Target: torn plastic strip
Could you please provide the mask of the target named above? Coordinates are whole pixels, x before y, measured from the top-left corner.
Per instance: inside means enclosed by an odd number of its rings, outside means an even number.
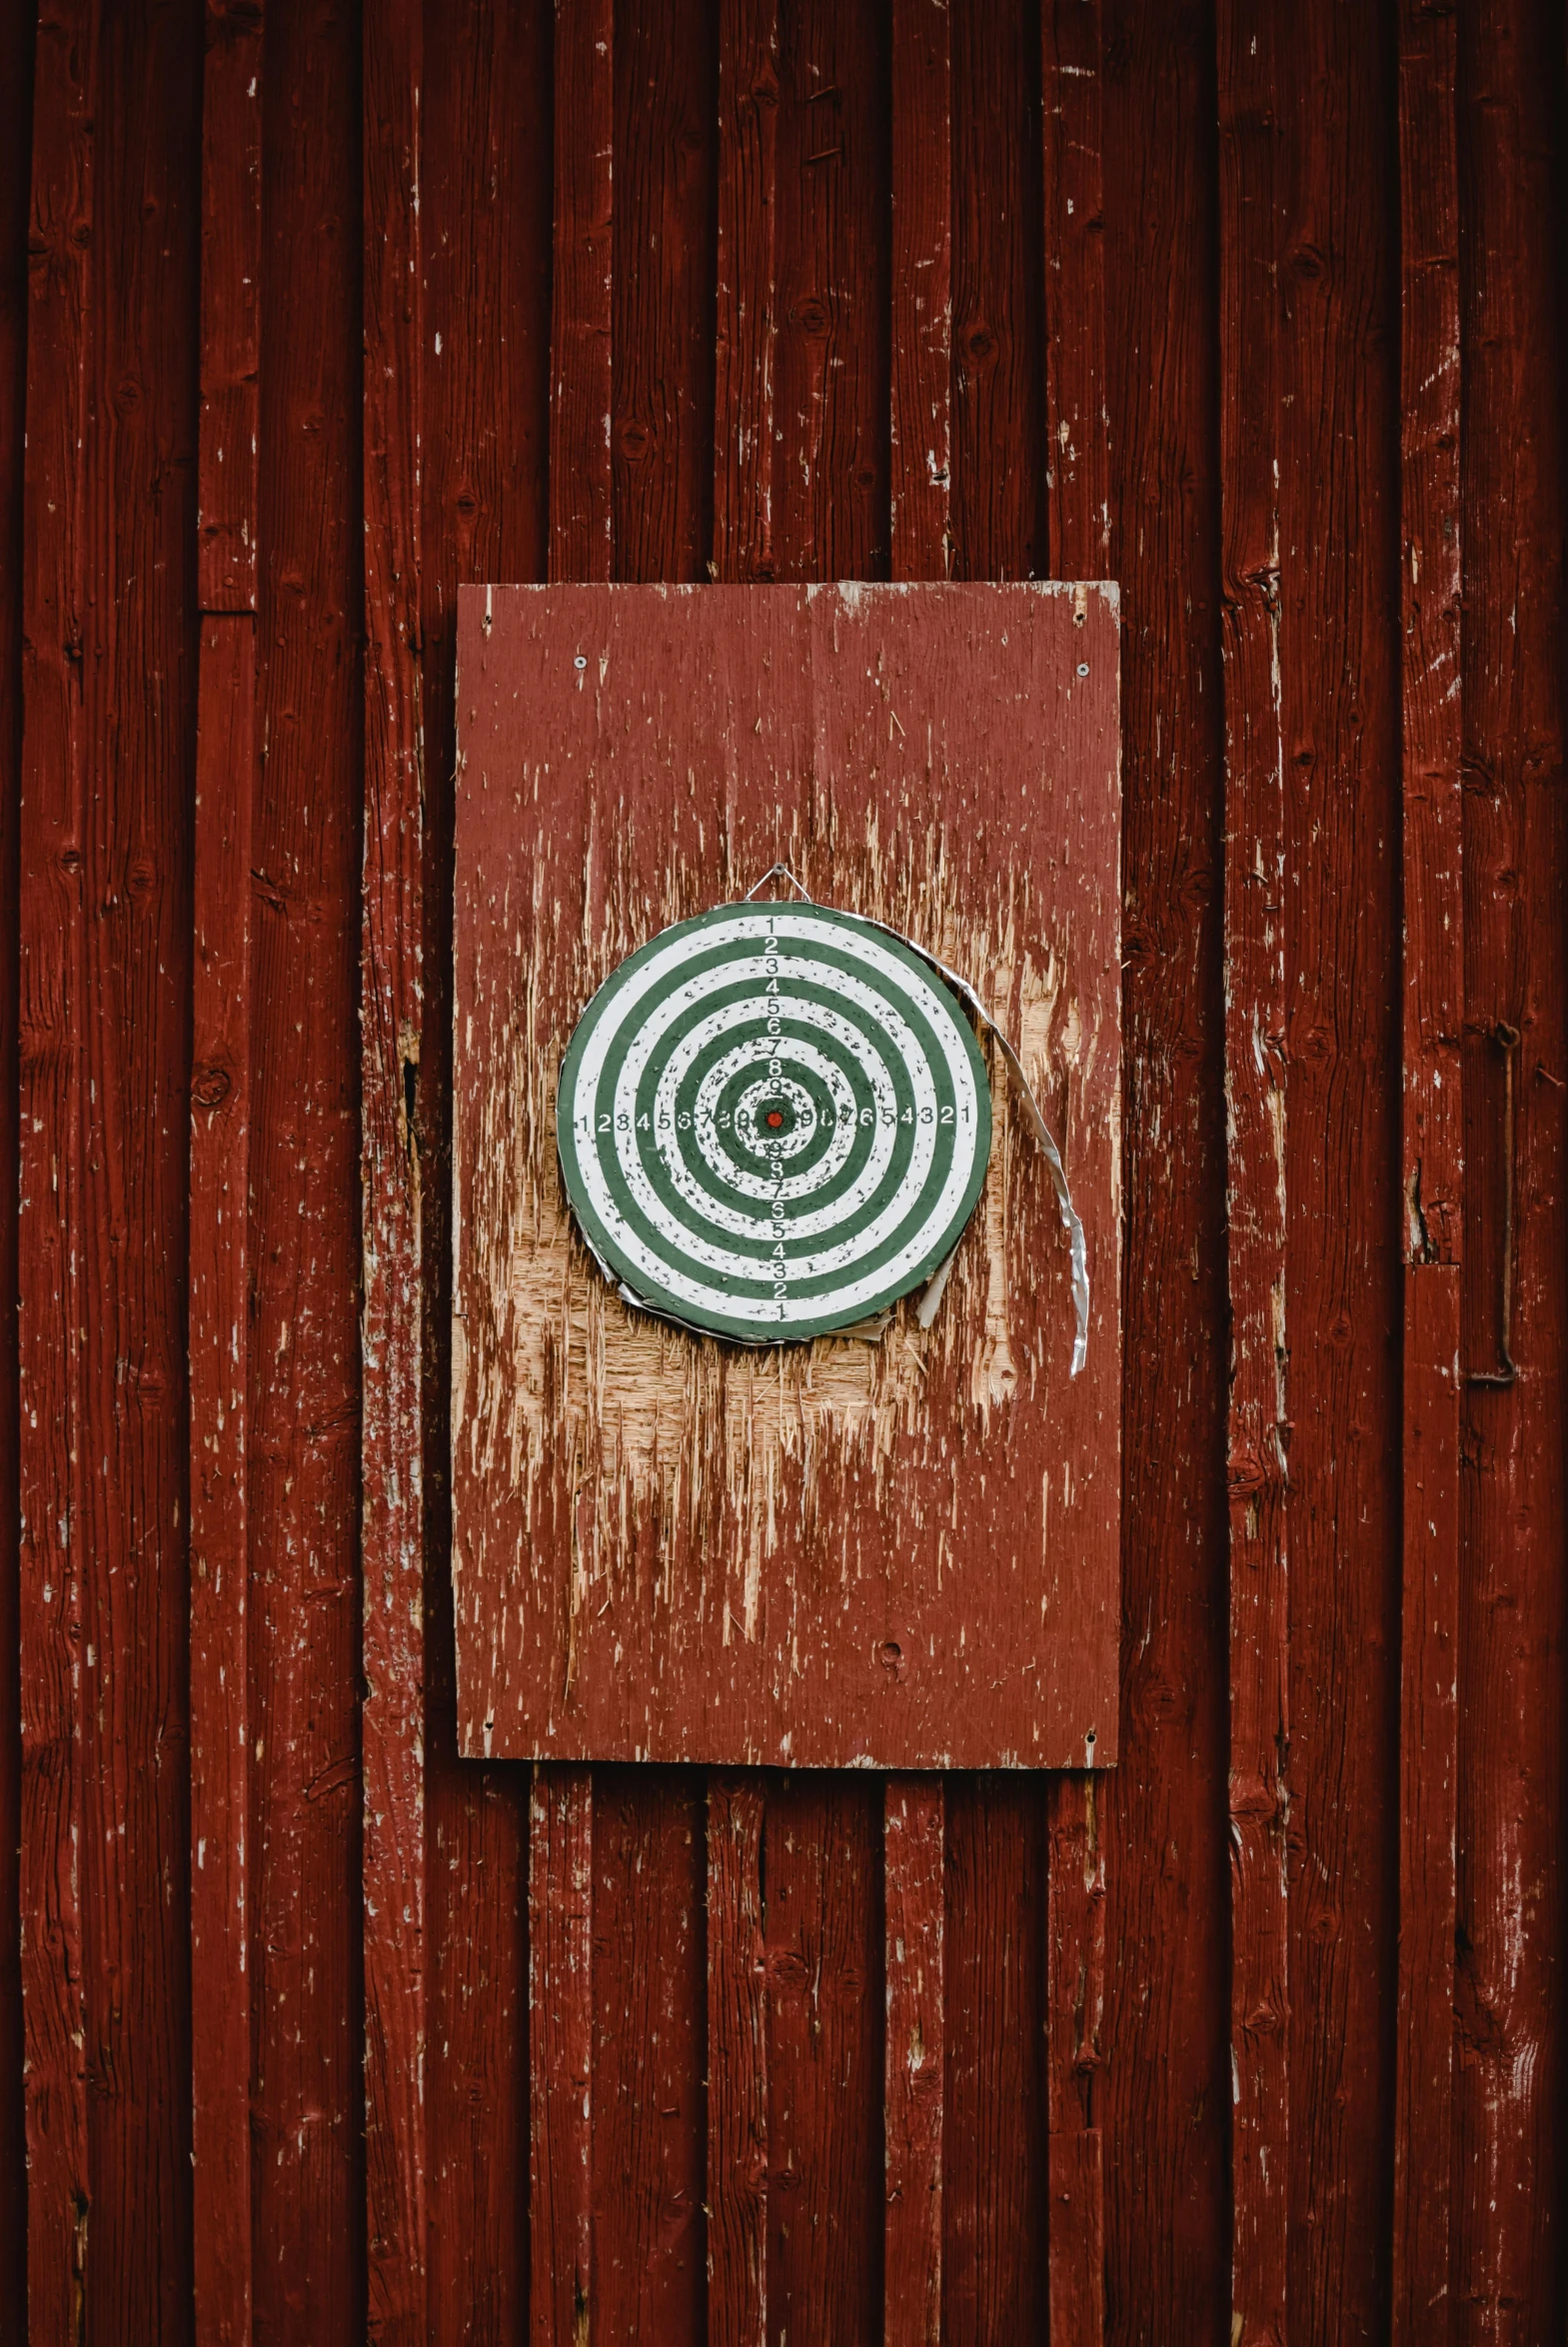
[[[863,915],[851,916],[895,939],[943,979],[987,1035],[994,1039],[1023,1104],[1030,1127],[1046,1159],[1062,1224],[1068,1238],[1075,1319],[1075,1336],[1069,1374],[1075,1377],[1083,1367],[1086,1356],[1089,1310],[1086,1244],[1082,1223],[1073,1205],[1061,1156],[1027,1078],[1020,1057],[972,986],[931,952],[887,924]],[[915,1314],[921,1326],[928,1328],[941,1299],[953,1258],[951,1253],[931,1276]]]

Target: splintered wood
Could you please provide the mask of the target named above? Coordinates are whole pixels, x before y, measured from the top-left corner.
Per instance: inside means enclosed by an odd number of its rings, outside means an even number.
[[[463,1748],[496,1754],[883,1766],[1086,1765],[1114,1757],[1119,1484],[1119,829],[1114,590],[1024,587],[466,590],[460,604],[455,1020],[454,1569]],[[1086,1371],[1069,1380],[1073,1320],[1067,1253],[1044,1161],[994,1064],[995,1133],[986,1187],[930,1330],[904,1304],[879,1344],[843,1338],[756,1352],[692,1336],[624,1306],[574,1232],[556,1164],[555,1091],[562,1055],[583,1006],[624,958],[668,925],[742,896],[781,857],[817,899],[888,922],[970,978],[1016,1044],[1061,1148],[1087,1237],[1092,1310]]]

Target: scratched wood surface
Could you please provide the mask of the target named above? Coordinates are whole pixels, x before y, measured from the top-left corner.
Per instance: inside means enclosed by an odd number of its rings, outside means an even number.
[[[1230,1729],[1233,2270],[1233,2326],[1238,2347],[1283,2347],[1286,2292],[1285,2196],[1289,2179],[1287,1769],[1290,1730],[1287,1463],[1285,929],[1285,796],[1280,704],[1278,250],[1280,109],[1272,12],[1240,0],[1221,0],[1216,19],[1218,54],[1221,363],[1227,390],[1221,416],[1225,774],[1224,928],[1228,1273],[1231,1331],[1227,1479],[1230,1519]]]
[[[456,899],[454,1557],[462,1741],[473,1752],[573,1758],[1012,1766],[1113,1759],[1118,1279],[1118,837],[1114,596],[1096,588],[965,590],[470,592],[461,601]],[[626,954],[670,922],[741,895],[783,853],[814,896],[891,922],[982,982],[1058,1123],[1086,1239],[1091,1303],[1086,1367],[1069,1383],[1072,1315],[1066,1250],[1040,1153],[996,1085],[998,1136],[985,1191],[933,1329],[920,1332],[907,1304],[878,1348],[846,1340],[742,1357],[629,1313],[576,1242],[559,1185],[552,1108],[561,1055],[581,1007]]]
[[[20,1556],[18,1332],[20,752],[22,735],[23,519],[28,308],[28,242],[33,84],[33,28],[27,13],[17,9],[0,22],[0,84],[5,160],[0,182],[0,528],[4,533],[0,567],[0,937],[7,941],[0,950],[0,1654],[4,1672],[0,1703],[0,1917],[7,1919],[0,1929],[0,2268],[15,2280],[0,2316],[0,2340],[10,2347],[25,2335],[27,2199],[21,1935],[10,1919],[20,1916],[21,1778],[19,1636]]]
[[[6,10],[0,20],[0,2338],[360,2340],[408,2303],[408,2212],[426,2195],[425,2337],[519,2342],[564,2317],[586,2339],[954,2341],[1103,2335],[1128,2347],[1231,2337],[1244,2210],[1231,2013],[1254,1973],[1237,1966],[1230,1880],[1229,1697],[1250,1657],[1232,1595],[1225,850],[1235,761],[1226,515],[1259,511],[1239,439],[1254,345],[1237,345],[1235,208],[1221,184],[1224,27],[1201,0],[708,0],[412,13],[247,0]],[[464,582],[1114,577],[1121,584],[1126,1336],[1118,1767],[1050,1779],[599,1769],[556,1858],[530,1859],[531,1769],[459,1756],[447,1482],[456,595]],[[1561,1830],[1565,31],[1559,0],[1275,12],[1280,727],[1285,794],[1289,1734],[1283,2336],[1457,2342],[1560,2337],[1566,2144]],[[366,1873],[365,1459],[389,1420],[362,1419],[362,999],[395,968],[377,949],[363,974],[367,622],[378,673],[418,663],[422,739],[423,1928]],[[229,987],[211,953],[213,776],[255,627],[255,745],[248,977]],[[399,87],[419,126],[418,396],[369,383],[412,242],[376,217]],[[413,2116],[366,2067],[367,2001],[423,1964],[423,2077]],[[531,2142],[588,2048],[590,2146],[549,2223],[531,2209]],[[197,1462],[239,1451],[210,1335],[248,1293],[243,1508]],[[233,2192],[200,2152],[221,2115],[249,2172],[254,2296],[235,2295]],[[248,1244],[225,1257],[210,1210],[248,1098]],[[247,1922],[212,1937],[231,1909],[202,1821],[240,1808]],[[212,1014],[249,1033],[248,1090],[203,1100]],[[243,1687],[201,1555],[246,1556]],[[417,496],[417,609],[372,587]],[[258,414],[254,512],[220,418]],[[418,68],[389,85],[377,47],[424,15]],[[1102,2310],[1079,2216],[1103,2177]],[[203,1985],[244,1953],[251,2023]],[[578,1900],[530,1947],[532,1885]],[[1091,2044],[1095,1911],[1104,1931],[1103,2015]],[[225,1787],[210,1732],[245,1722]]]

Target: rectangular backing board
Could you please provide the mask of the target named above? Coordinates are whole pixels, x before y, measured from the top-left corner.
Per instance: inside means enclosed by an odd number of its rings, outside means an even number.
[[[453,1555],[461,1745],[471,1755],[890,1768],[1106,1765],[1115,1760],[1120,1490],[1120,820],[1117,596],[1109,585],[465,588],[460,594],[455,870]],[[817,901],[884,921],[968,979],[1021,1054],[1084,1221],[1091,1304],[1085,1367],[1073,1379],[1070,1258],[1045,1161],[990,1046],[994,1131],[985,1187],[929,1330],[906,1298],[884,1335],[754,1350],[687,1333],[624,1304],[577,1235],[561,1185],[555,1131],[556,1079],[576,1021],[611,971],[664,928],[743,897],[779,859]]]

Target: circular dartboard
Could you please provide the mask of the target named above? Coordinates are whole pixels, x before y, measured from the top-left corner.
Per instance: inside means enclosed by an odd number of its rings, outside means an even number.
[[[849,915],[808,904],[728,906],[666,930],[618,968],[588,1006],[570,1042],[559,1081],[558,1138],[565,1187],[586,1238],[604,1266],[650,1308],[704,1330],[756,1343],[801,1340],[867,1319],[922,1282],[953,1247],[984,1182],[991,1128],[987,1071],[970,1026],[942,981],[894,937]]]

